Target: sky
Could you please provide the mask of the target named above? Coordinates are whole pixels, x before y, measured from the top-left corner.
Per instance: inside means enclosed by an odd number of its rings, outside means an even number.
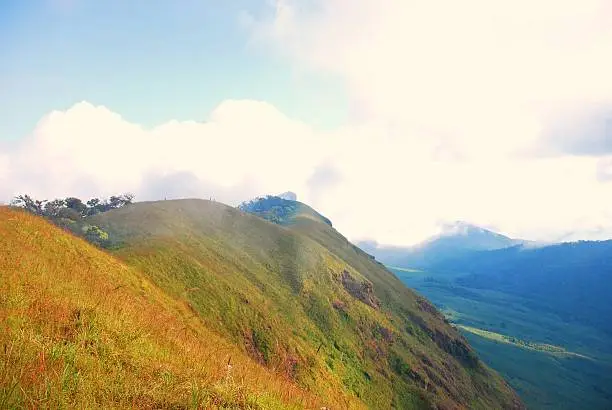
[[[612,238],[612,75],[612,2],[605,0],[468,0],[461,2],[450,0],[239,0],[228,2],[197,0],[160,1],[6,0],[0,7],[0,201],[8,202],[14,195],[26,193],[38,198],[107,196],[132,191],[138,200],[191,197],[212,198],[233,205],[258,195],[290,191],[331,219],[336,227],[352,240],[370,239],[385,244],[410,245],[438,232],[445,222],[463,220],[519,238],[547,241]]]

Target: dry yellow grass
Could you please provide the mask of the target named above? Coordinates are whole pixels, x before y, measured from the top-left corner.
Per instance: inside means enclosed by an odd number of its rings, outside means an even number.
[[[273,373],[256,363],[213,330],[203,326],[187,305],[171,298],[149,282],[141,273],[79,239],[32,215],[2,207],[0,211],[0,408],[54,408],[67,407],[90,408],[318,408],[328,404],[334,408],[353,407],[342,397],[321,399],[301,389],[281,375]]]

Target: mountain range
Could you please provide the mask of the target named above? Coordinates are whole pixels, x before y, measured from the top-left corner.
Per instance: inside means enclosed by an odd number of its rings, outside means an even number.
[[[397,408],[458,409],[525,408],[518,396],[497,373],[482,362],[464,337],[428,300],[409,289],[391,272],[336,231],[329,220],[305,204],[283,197],[258,198],[236,209],[220,203],[195,199],[132,203],[129,195],[108,203],[91,200],[85,204],[75,198],[53,201],[50,207],[33,200],[30,212],[12,207],[0,207],[0,316],[4,327],[1,333],[0,407],[258,408]]]

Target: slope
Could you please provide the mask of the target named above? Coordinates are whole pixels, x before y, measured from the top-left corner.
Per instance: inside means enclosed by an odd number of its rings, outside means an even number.
[[[287,380],[257,364],[234,345],[203,325],[186,303],[167,296],[141,273],[38,217],[23,212],[0,207],[0,375],[0,408],[124,408],[136,406],[142,408],[230,407],[235,408],[311,408],[326,404]]]
[[[262,364],[322,397],[334,397],[343,408],[364,404],[372,408],[523,408],[519,399],[501,378],[482,364],[461,335],[444,321],[443,317],[427,302],[403,286],[396,277],[347,241],[325,221],[300,205],[300,212],[291,212],[281,226],[218,203],[199,200],[181,200],[136,204],[92,217],[90,222],[107,232],[117,248],[114,252],[127,263],[142,270],[162,289],[190,306],[203,322],[216,328]]]

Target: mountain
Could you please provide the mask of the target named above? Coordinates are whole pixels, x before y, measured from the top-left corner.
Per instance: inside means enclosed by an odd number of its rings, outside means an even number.
[[[130,403],[144,403],[144,407],[159,407],[322,408],[524,408],[520,400],[501,378],[480,361],[462,335],[426,300],[405,287],[398,278],[344,238],[326,218],[302,203],[273,198],[249,208],[263,217],[203,199],[137,203],[82,218],[87,225],[104,232],[110,253],[104,252],[34,216],[3,208],[0,216],[0,256],[1,294],[0,314],[11,330],[0,335],[11,364],[8,383],[11,403],[54,403],[84,407],[126,406]]]
[[[475,251],[502,249],[526,243],[525,241],[513,239],[483,228],[463,222],[456,222],[444,226],[441,233],[413,247],[382,246],[373,241],[366,241],[358,242],[358,246],[374,256],[385,264],[400,267],[425,269],[437,262],[451,259],[470,254]]]

